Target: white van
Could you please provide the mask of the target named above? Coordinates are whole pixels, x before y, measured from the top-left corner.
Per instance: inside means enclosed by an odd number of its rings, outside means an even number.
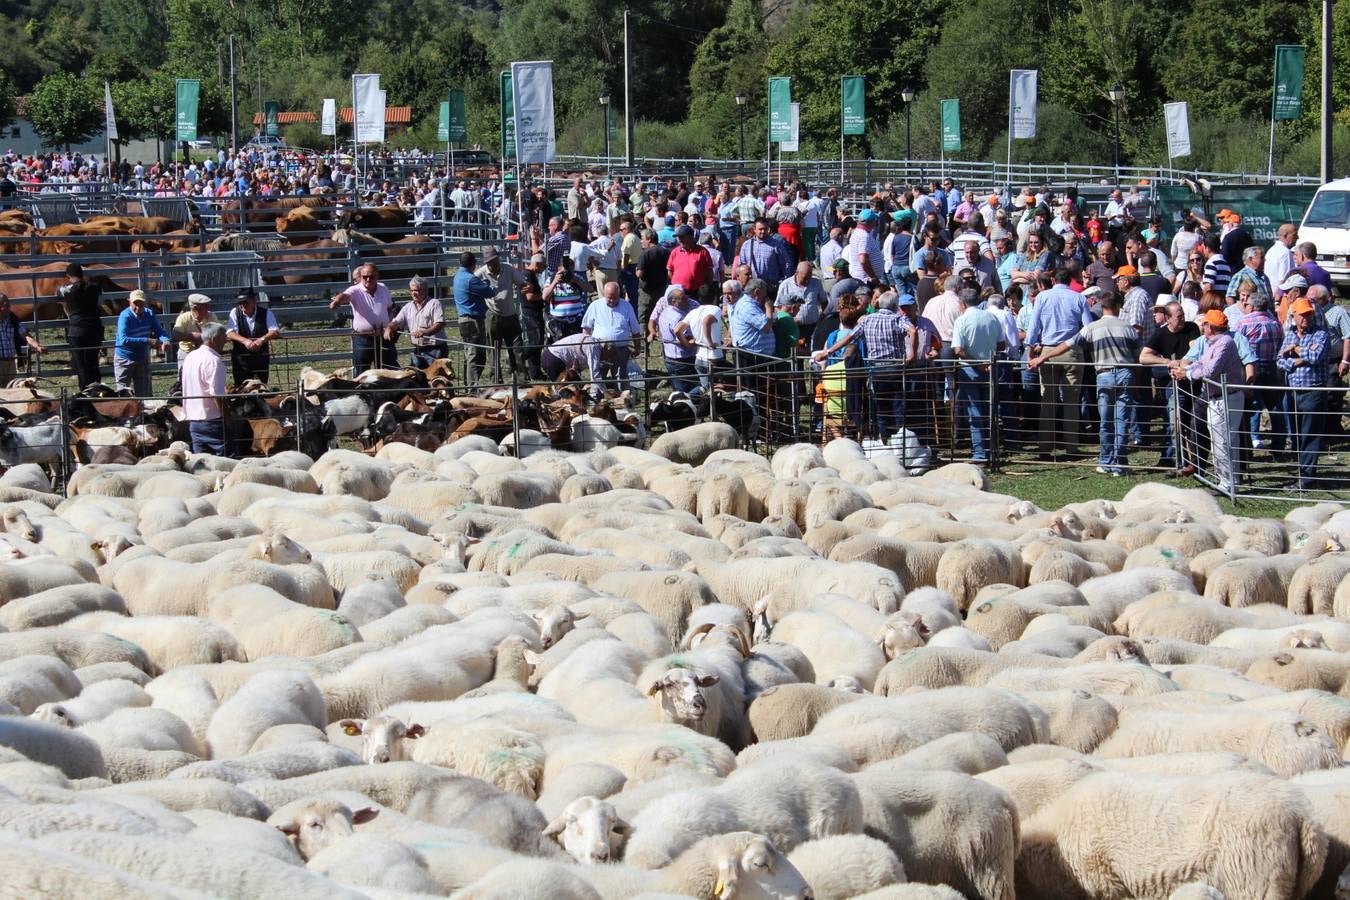
[[[1317,247],[1317,263],[1328,272],[1338,293],[1350,294],[1350,177],[1330,182],[1319,188],[1299,227],[1299,242],[1310,241]]]

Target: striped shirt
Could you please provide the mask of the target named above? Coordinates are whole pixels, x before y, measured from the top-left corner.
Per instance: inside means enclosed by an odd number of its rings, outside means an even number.
[[[1140,287],[1134,287],[1126,292],[1121,311],[1120,318],[1130,325],[1136,328],[1142,341],[1146,343],[1150,339],[1157,328],[1152,315],[1153,302],[1147,291]]]
[[[871,278],[881,281],[885,276],[884,260],[880,245],[871,230],[859,224],[850,235],[845,256],[849,263],[849,273],[851,277],[865,281]],[[863,266],[863,259],[870,259],[872,272],[870,277]]]
[[[865,342],[866,358],[870,360],[903,360],[907,337],[914,328],[904,315],[886,310],[881,310],[861,317],[858,324]]]
[[[1205,265],[1202,280],[1202,287],[1208,285],[1214,290],[1226,294],[1232,277],[1231,266],[1221,254],[1215,253],[1210,256]]]
[[[1133,326],[1119,317],[1104,316],[1083,328],[1072,340],[1073,345],[1090,347],[1094,368],[1100,372],[1135,363],[1138,359],[1141,342]]]

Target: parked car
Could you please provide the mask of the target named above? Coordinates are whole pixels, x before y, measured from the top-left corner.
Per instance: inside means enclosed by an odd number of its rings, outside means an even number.
[[[211,150],[215,148],[215,142],[210,139],[199,139],[187,142],[190,149],[197,150]]]
[[[1350,179],[1338,179],[1320,187],[1304,215],[1298,231],[1300,241],[1310,241],[1317,247],[1317,263],[1328,272],[1335,287],[1341,295],[1350,294]]]
[[[274,149],[282,148],[286,146],[284,141],[280,136],[262,134],[264,135],[256,135],[245,144],[245,148]]]

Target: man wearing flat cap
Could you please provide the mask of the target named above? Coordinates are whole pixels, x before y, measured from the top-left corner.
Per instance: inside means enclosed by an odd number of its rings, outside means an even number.
[[[236,299],[236,305],[229,313],[226,335],[231,345],[232,374],[234,383],[238,386],[251,378],[267,384],[270,361],[270,343],[279,335],[279,326],[273,313],[269,309],[259,308],[257,291],[250,286],[240,290]]]

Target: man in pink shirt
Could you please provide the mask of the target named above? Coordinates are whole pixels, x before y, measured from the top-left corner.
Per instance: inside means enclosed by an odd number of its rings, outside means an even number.
[[[392,321],[392,298],[386,285],[378,281],[378,271],[375,265],[367,263],[357,269],[357,283],[336,295],[330,303],[330,309],[336,309],[345,301],[351,305],[353,314],[352,356],[354,376],[371,368],[393,368],[397,366],[396,344],[384,338],[385,327]]]
[[[188,423],[193,453],[209,453],[226,456],[227,452],[221,405],[217,398],[225,394],[226,371],[221,352],[226,342],[225,328],[219,323],[211,322],[201,326],[202,344],[185,357],[181,374],[183,410]]]

